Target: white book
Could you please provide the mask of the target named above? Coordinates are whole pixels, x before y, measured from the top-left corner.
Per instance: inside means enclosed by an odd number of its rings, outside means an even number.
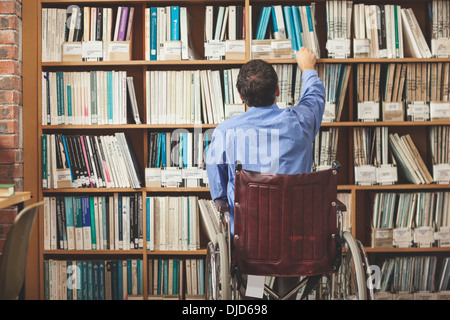
[[[204,39],[206,42],[212,40],[213,38],[213,6],[206,6],[205,9],[205,28]]]
[[[229,6],[228,6],[226,7],[225,8],[225,13],[224,11],[223,21],[220,34],[219,40],[225,40],[225,37],[228,24]]]
[[[236,22],[237,24],[236,17],[236,7],[235,5],[231,5],[230,7],[229,5],[228,24],[228,40],[236,40],[236,27],[237,29]]]
[[[417,43],[416,38],[412,30],[412,22],[405,8],[401,10],[402,25],[403,31],[405,35],[405,43],[404,41],[405,46],[404,50],[406,55],[416,58],[423,58],[421,52]]]
[[[223,6],[219,6],[217,11],[216,24],[214,30],[214,40],[220,40],[220,37],[223,24],[225,24],[224,17],[225,11],[225,7]]]
[[[42,8],[41,15],[42,22],[41,29],[41,62],[45,62],[49,61],[48,52],[48,46],[49,48],[48,41],[49,41],[48,34],[48,22],[49,16],[48,11],[50,10],[46,8]]]
[[[150,8],[145,8],[144,15],[144,44],[145,60],[149,61],[150,59],[150,43],[151,39],[150,24]]]
[[[186,7],[180,7],[180,29],[181,51],[181,57],[184,61],[185,60],[189,59],[189,24],[188,25],[189,20],[188,16],[189,14]]]
[[[277,27],[278,31],[274,34],[276,40],[282,40],[286,39],[286,29],[284,19],[282,6],[280,5],[274,5],[271,10],[274,10]]]
[[[414,13],[411,8],[407,8],[409,9],[406,9],[407,13],[409,16],[412,23],[411,25],[412,27],[413,34],[414,34],[423,58],[431,58],[432,56],[431,52],[425,39]]]
[[[115,231],[116,227],[115,222],[115,195],[112,195],[108,197],[109,205],[109,213],[108,211],[109,218],[109,224],[107,227],[109,231],[109,238],[108,240],[109,244],[109,248],[107,249],[113,250],[116,248],[115,245]]]
[[[50,250],[51,248],[51,233],[52,235],[51,228],[51,214],[50,199],[49,197],[45,197],[43,198],[44,204],[43,208],[44,212],[43,218],[44,224],[44,250]]]

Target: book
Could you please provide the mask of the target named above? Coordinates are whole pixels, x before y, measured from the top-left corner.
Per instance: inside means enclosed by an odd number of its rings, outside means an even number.
[[[13,184],[0,184],[0,197],[10,197],[14,195],[15,193],[15,185]]]

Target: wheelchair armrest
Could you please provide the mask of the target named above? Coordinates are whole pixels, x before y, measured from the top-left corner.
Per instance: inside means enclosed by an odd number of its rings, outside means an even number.
[[[215,205],[217,210],[222,214],[226,213],[224,212],[229,212],[229,206],[227,200],[218,198],[219,199],[215,199],[214,202]]]
[[[336,200],[336,204],[337,204],[336,208],[338,211],[345,212],[347,211],[346,205],[340,201],[338,200]]]

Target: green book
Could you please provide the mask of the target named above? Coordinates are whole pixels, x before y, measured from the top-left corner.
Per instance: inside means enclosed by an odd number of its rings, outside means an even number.
[[[11,197],[15,192],[15,185],[13,184],[0,184],[0,197]]]

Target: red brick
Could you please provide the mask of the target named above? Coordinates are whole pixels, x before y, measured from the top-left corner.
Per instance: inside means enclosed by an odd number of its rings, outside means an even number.
[[[18,121],[12,120],[8,121],[0,120],[0,134],[6,134],[19,133],[19,130]]]
[[[0,104],[0,119],[18,119],[19,112],[18,110],[18,106],[1,106]]]
[[[19,135],[17,134],[11,134],[9,135],[0,135],[0,149],[14,149],[19,148]]]
[[[0,12],[4,14],[11,14],[16,15],[19,17],[23,16],[22,15],[22,8],[20,3],[16,1],[0,1]]]
[[[22,65],[20,62],[16,61],[8,60],[4,60],[6,61],[0,61],[0,74],[4,75],[6,74],[10,74],[21,75],[22,73]]]
[[[21,149],[0,149],[0,164],[10,164],[19,163],[23,162],[23,150]]]
[[[0,45],[0,59],[17,60],[19,59],[19,50],[17,46],[11,45]]]
[[[12,224],[0,224],[0,239],[6,239],[7,237],[7,235],[10,230],[12,226]]]
[[[4,91],[0,90],[0,104],[6,105],[7,104],[15,104],[22,105],[22,93],[19,91],[12,91],[8,90]]]
[[[22,91],[23,87],[22,86],[22,81],[21,77],[14,75],[0,75],[0,87],[4,90],[15,90]]]
[[[17,30],[19,29],[19,19],[17,16],[13,15],[8,15],[10,16],[4,16],[0,17],[0,30],[10,29]]]
[[[6,179],[23,178],[23,164],[18,164],[14,165],[0,165],[0,179]]]
[[[19,33],[15,30],[0,30],[0,43],[3,44],[17,44],[19,40]]]

